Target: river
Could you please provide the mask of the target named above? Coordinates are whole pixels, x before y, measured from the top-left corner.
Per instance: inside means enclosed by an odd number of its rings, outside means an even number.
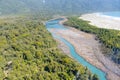
[[[84,66],[86,66],[93,74],[97,74],[100,80],[106,80],[106,73],[105,73],[101,70],[97,68],[88,62],[82,57],[79,55],[78,54],[75,50],[74,46],[69,42],[63,38],[61,37],[63,36],[60,36],[51,31],[51,29],[56,29],[54,28],[61,29],[67,29],[67,28],[60,24],[58,23],[62,20],[64,19],[61,18],[59,19],[51,20],[47,22],[46,21],[46,26],[48,31],[51,32],[52,36],[53,34],[53,37],[61,41],[66,45],[69,47],[70,52],[71,56],[81,64]]]

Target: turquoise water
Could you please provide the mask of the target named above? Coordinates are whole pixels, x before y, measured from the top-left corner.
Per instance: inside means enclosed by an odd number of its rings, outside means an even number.
[[[55,19],[57,20],[53,20],[46,22],[46,26],[49,32],[50,31],[52,33],[53,37],[58,39],[65,43],[69,48],[70,52],[72,57],[78,61],[78,62],[84,66],[86,66],[92,73],[97,74],[100,80],[106,80],[106,76],[105,78],[106,74],[104,72],[92,65],[83,58],[80,56],[78,54],[75,50],[74,46],[66,40],[60,36],[59,36],[49,30],[54,28],[63,29],[68,29],[63,26],[59,24],[59,21],[63,19]]]
[[[120,11],[116,11],[118,12],[104,12],[101,14],[114,17],[119,17],[120,19]]]

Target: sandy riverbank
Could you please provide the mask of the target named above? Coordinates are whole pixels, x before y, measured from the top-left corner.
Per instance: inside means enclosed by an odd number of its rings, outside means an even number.
[[[78,18],[92,22],[90,24],[94,25],[101,28],[113,29],[120,30],[120,18],[117,18],[108,16],[102,15],[99,13],[94,13],[90,14],[85,14]]]
[[[58,44],[58,48],[64,52],[62,53],[66,53],[65,54],[72,58],[71,54],[70,56],[70,51],[68,46],[66,45],[61,41],[57,39],[56,40]]]
[[[102,70],[106,73],[107,73],[107,79],[110,80],[120,80],[120,70],[116,64],[115,64],[103,55],[99,48],[100,44],[99,42],[95,40],[95,35],[90,34],[86,33],[83,32],[70,27],[68,27],[69,29],[62,30],[60,29],[52,29],[52,31],[56,33],[56,34],[61,36],[70,42],[75,48],[78,54],[88,61],[90,63]],[[67,20],[63,20],[65,21],[60,22],[60,24],[61,24]],[[65,50],[67,49],[62,49]],[[68,55],[68,50],[67,53]],[[63,44],[62,46],[64,46]]]

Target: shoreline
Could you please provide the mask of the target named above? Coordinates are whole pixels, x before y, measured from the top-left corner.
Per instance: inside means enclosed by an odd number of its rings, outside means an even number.
[[[90,14],[85,14],[79,17],[79,19],[84,19],[82,20],[90,21],[90,24],[98,27],[101,28],[111,29],[120,30],[120,18],[118,17],[114,17],[105,15],[101,13],[92,13]]]
[[[113,66],[115,66],[117,72],[118,68],[116,68],[116,65],[107,59],[101,52],[99,49],[99,47],[95,48],[96,46],[100,46],[100,44],[98,43],[98,41],[95,40],[95,35],[89,34],[67,26],[68,29],[68,31],[65,30],[58,30],[58,29],[54,29],[52,31],[54,31],[56,34],[58,34],[67,40],[68,41],[75,47],[76,52],[81,56],[82,56],[86,61],[88,61],[90,64],[94,65],[96,67],[106,73],[106,78],[107,78],[107,80],[113,80],[113,79],[119,80],[120,79],[120,77],[113,72],[112,72],[114,69],[113,69],[114,67],[111,68],[111,66],[110,65],[112,64]],[[95,42],[95,44],[97,44],[97,45],[92,45],[92,44],[90,44],[90,46],[89,46],[89,43],[87,43],[87,46],[86,45],[84,45],[85,42],[84,42],[84,40],[79,41],[78,38],[84,38],[86,35],[88,38],[95,40],[95,41],[89,40],[92,41],[91,43]],[[63,25],[64,22],[66,22],[67,20],[65,17],[64,20],[62,20],[61,22],[59,22],[60,25]],[[87,46],[89,46],[89,48],[91,48],[91,45],[93,46],[93,48],[95,48],[95,49],[90,49],[90,50],[88,50],[86,48],[88,48]],[[82,44],[84,48],[83,49],[79,49],[82,48],[80,45]],[[99,52],[96,52],[96,48]],[[102,60],[102,62],[101,62],[101,56],[103,60]],[[107,63],[104,63],[105,60]],[[111,68],[112,70],[108,69]],[[72,34],[75,34],[72,36]],[[96,61],[96,63],[93,62]],[[108,68],[106,68],[106,65]],[[74,36],[76,36],[76,38]],[[78,44],[80,44],[79,46]],[[89,55],[88,53],[90,53]],[[110,67],[108,67],[109,65]],[[87,51],[87,52],[84,52]],[[100,54],[97,54],[100,53]],[[73,32],[71,33],[71,32]],[[79,43],[77,44],[77,43]],[[83,41],[83,42],[82,41]],[[84,50],[85,49],[85,50]],[[82,51],[83,50],[83,51]],[[69,54],[70,55],[70,54]]]

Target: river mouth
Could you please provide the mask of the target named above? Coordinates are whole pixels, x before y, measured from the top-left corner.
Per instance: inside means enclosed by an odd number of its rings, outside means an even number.
[[[75,49],[73,45],[62,37],[54,33],[51,29],[58,29],[63,30],[68,29],[62,25],[59,24],[60,21],[64,19],[61,18],[59,19],[51,20],[47,22],[46,21],[46,26],[49,32],[52,32],[50,33],[54,36],[53,37],[61,41],[66,45],[69,47],[70,52],[71,56],[81,64],[84,66],[86,66],[93,74],[97,74],[100,80],[106,80],[106,73],[105,73],[101,70],[97,68],[88,62],[82,57],[79,55],[78,54]]]

